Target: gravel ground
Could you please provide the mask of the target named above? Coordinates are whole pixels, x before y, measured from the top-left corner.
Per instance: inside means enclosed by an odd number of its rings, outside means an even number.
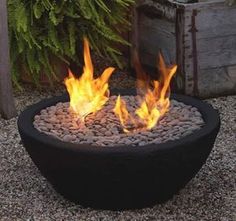
[[[20,138],[17,131],[16,118],[6,121],[0,118],[0,206],[0,221],[7,220],[11,221],[18,220],[40,220],[44,221],[51,220],[94,220],[120,221],[125,220],[166,220],[170,221],[175,220],[193,220],[236,221],[236,215],[236,135],[236,96],[230,96],[207,100],[215,107],[219,109],[222,121],[222,126],[214,148],[206,164],[194,179],[177,195],[171,200],[164,204],[140,210],[119,212],[105,211],[100,211],[89,209],[85,209],[73,203],[69,202],[58,195],[42,176],[34,165],[20,142]],[[18,111],[23,110],[26,106],[38,101],[42,98],[62,93],[57,91],[34,91],[30,88],[23,92],[15,94],[17,107]]]

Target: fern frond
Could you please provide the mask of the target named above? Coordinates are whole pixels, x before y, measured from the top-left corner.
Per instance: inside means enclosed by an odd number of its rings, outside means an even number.
[[[77,0],[30,0],[8,0],[8,16],[9,26],[12,79],[16,86],[21,72],[26,72],[30,75],[37,86],[39,86],[40,73],[43,71],[51,81],[57,78],[57,74],[55,71],[55,67],[52,63],[52,57],[56,57],[68,64],[72,62],[83,63],[80,55],[82,54],[82,42],[83,36],[87,36],[90,42],[92,50],[101,56],[107,56],[120,67],[122,66],[122,60],[119,51],[116,46],[118,44],[128,45],[130,44],[121,37],[122,32],[130,27],[129,21],[127,21],[126,16],[130,6],[135,0]]]

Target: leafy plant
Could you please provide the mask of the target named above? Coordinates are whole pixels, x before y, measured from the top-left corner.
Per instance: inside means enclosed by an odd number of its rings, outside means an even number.
[[[80,57],[81,51],[82,39],[85,35],[89,39],[91,46],[98,54],[108,57],[113,60],[120,66],[120,62],[119,58],[120,52],[115,46],[117,43],[122,44],[128,44],[121,36],[121,32],[129,28],[129,23],[127,20],[127,11],[134,0],[56,0],[8,0],[9,31],[10,39],[10,45],[12,72],[12,78],[14,83],[18,85],[19,75],[24,72],[31,76],[35,83],[39,84],[39,77],[42,70],[46,74],[49,80],[57,79],[56,68],[51,62],[54,57],[69,64],[73,61],[78,62],[82,62]]]

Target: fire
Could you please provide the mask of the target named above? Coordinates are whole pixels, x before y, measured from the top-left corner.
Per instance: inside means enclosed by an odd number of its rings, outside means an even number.
[[[64,81],[65,84],[70,97],[70,106],[72,110],[79,118],[83,120],[88,114],[94,113],[98,111],[105,105],[109,98],[109,94],[108,81],[110,77],[114,70],[114,68],[110,67],[105,70],[100,77],[94,79],[94,70],[91,58],[88,39],[84,38],[84,66],[83,73],[79,79],[74,76],[70,69],[69,71],[69,75]]]
[[[128,112],[125,101],[124,101],[118,96],[114,110],[115,113],[120,120],[121,124],[123,127],[124,132],[128,132],[147,129],[149,130],[153,128],[157,123],[160,118],[169,110],[170,102],[169,98],[170,94],[170,83],[172,78],[177,70],[177,66],[175,65],[169,69],[166,65],[163,58],[160,53],[159,58],[159,68],[161,76],[159,81],[150,81],[147,75],[142,68],[137,55],[135,56],[135,60],[134,62],[137,74],[137,90],[140,97],[140,107],[135,111],[136,117],[134,117]],[[132,122],[132,127],[129,126],[130,122]],[[142,125],[140,127],[140,120]]]
[[[130,116],[126,107],[126,103],[125,101],[121,99],[120,94],[117,99],[116,105],[115,106],[114,111],[119,118],[122,126],[123,126],[124,130],[124,132],[128,132],[128,131],[125,127],[126,122],[128,122],[128,120],[130,117]]]
[[[137,55],[136,56],[134,61],[137,74],[137,89],[140,100],[140,105],[136,110],[134,115],[132,115],[128,112],[126,102],[119,96],[118,96],[114,110],[115,113],[119,119],[125,133],[143,130],[149,130],[153,128],[161,117],[168,111],[170,103],[169,99],[170,91],[170,87],[169,87],[171,80],[177,69],[176,65],[170,68],[167,67],[162,56],[159,56],[159,68],[161,75],[159,81],[151,81],[142,68]],[[74,113],[78,116],[79,120],[83,122],[86,116],[101,110],[109,99],[109,88],[108,81],[115,68],[110,67],[105,70],[100,77],[94,79],[94,70],[91,58],[88,39],[84,39],[84,66],[83,73],[80,78],[76,78],[69,69],[69,75],[64,81],[70,97],[70,107]]]

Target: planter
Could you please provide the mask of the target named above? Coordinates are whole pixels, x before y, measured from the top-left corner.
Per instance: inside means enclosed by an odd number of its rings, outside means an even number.
[[[178,67],[177,82],[182,91],[189,95],[204,97],[210,97],[236,93],[236,5],[232,6],[228,6],[224,0],[217,0],[201,1],[197,3],[180,3],[180,1],[175,1],[169,0],[165,1],[161,0],[140,0],[137,5],[133,27],[132,40],[134,47],[138,48],[141,59],[144,65],[151,67],[156,67],[156,59],[159,49],[163,52],[166,61],[170,63],[177,63]]]
[[[205,126],[201,129],[192,134],[175,141],[170,141],[160,144],[152,144],[140,147],[127,146],[109,147],[101,147],[90,145],[79,145],[61,141],[38,131],[34,128],[33,123],[34,116],[40,112],[40,110],[60,102],[68,101],[68,96],[56,97],[45,100],[28,108],[19,116],[18,123],[18,128],[24,145],[30,156],[35,164],[55,189],[65,197],[86,207],[115,210],[141,208],[151,206],[165,201],[171,198],[193,178],[205,162],[212,148],[220,126],[220,121],[218,113],[208,104],[190,97],[179,95],[173,95],[172,98],[198,108],[204,118]],[[133,94],[132,92],[122,91],[121,94]]]

